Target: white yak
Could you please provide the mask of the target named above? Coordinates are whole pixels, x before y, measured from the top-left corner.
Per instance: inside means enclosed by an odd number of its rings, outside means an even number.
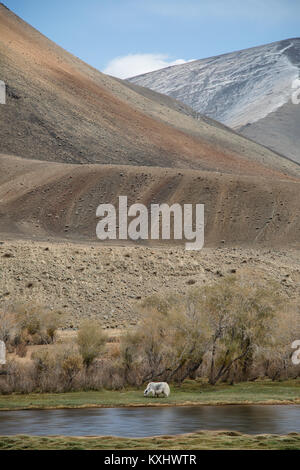
[[[170,390],[169,385],[165,382],[150,382],[144,392],[144,396],[147,396],[152,395],[153,397],[157,397],[162,394],[167,398],[170,394]]]

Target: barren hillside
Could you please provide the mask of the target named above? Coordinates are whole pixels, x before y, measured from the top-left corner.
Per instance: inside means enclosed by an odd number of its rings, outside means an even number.
[[[211,120],[198,116],[190,108],[167,97],[105,75],[89,66],[56,45],[0,4],[0,48],[1,78],[7,85],[7,104],[0,107],[0,152],[17,155],[26,158],[67,163],[90,163],[144,165],[151,166],[190,168],[249,174],[260,174],[271,167],[276,173],[299,174],[299,169],[290,162],[281,158],[272,152],[234,133]]]
[[[151,203],[201,203],[205,205],[205,246],[229,245],[250,246],[262,245],[269,246],[293,246],[299,244],[300,234],[299,181],[295,179],[278,180],[261,176],[253,177],[195,170],[184,170],[164,168],[108,165],[81,165],[36,161],[0,154],[0,233],[8,235],[14,234],[18,237],[46,239],[51,238],[92,241],[96,239],[96,209],[100,203],[112,203],[118,206],[118,195],[128,195],[128,205],[138,202],[143,203],[149,208]]]
[[[0,4],[0,44],[1,76],[7,85],[7,104],[0,106],[0,231],[4,237],[11,237],[46,240],[96,241],[96,208],[101,203],[117,203],[119,195],[127,195],[129,205],[138,201],[149,207],[151,203],[205,203],[205,246],[297,246],[300,237],[299,206],[299,166],[244,138],[219,123],[198,115],[188,107],[163,95],[105,75],[85,64],[53,43]]]

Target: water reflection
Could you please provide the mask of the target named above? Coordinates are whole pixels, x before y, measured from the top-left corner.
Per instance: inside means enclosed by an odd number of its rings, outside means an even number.
[[[268,433],[277,434],[286,434],[293,431],[300,432],[300,406],[296,405],[240,406],[232,406],[166,407],[158,408],[117,408],[46,410],[4,411],[0,412],[0,435],[30,434],[35,435],[68,435],[72,436],[93,435],[109,435],[133,437],[142,437],[154,435],[187,433],[199,430],[234,430],[250,434]]]

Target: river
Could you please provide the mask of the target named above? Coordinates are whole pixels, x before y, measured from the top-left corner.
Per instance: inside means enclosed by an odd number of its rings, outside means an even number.
[[[228,405],[226,406],[161,407],[123,408],[96,408],[45,410],[0,411],[0,435],[28,434],[33,435],[58,435],[75,436],[108,435],[128,437],[142,437],[167,434],[172,435],[202,430],[233,430],[251,434],[286,434],[290,432],[300,432],[300,405]]]

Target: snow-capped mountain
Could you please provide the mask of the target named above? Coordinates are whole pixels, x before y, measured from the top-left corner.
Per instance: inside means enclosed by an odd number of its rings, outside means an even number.
[[[270,147],[296,161],[300,161],[300,105],[292,104],[291,97],[295,90],[292,86],[300,88],[300,84],[297,80],[300,76],[300,38],[294,38],[218,56],[177,65],[128,79],[134,83],[171,96],[189,105],[199,112],[225,124],[255,140]]]

